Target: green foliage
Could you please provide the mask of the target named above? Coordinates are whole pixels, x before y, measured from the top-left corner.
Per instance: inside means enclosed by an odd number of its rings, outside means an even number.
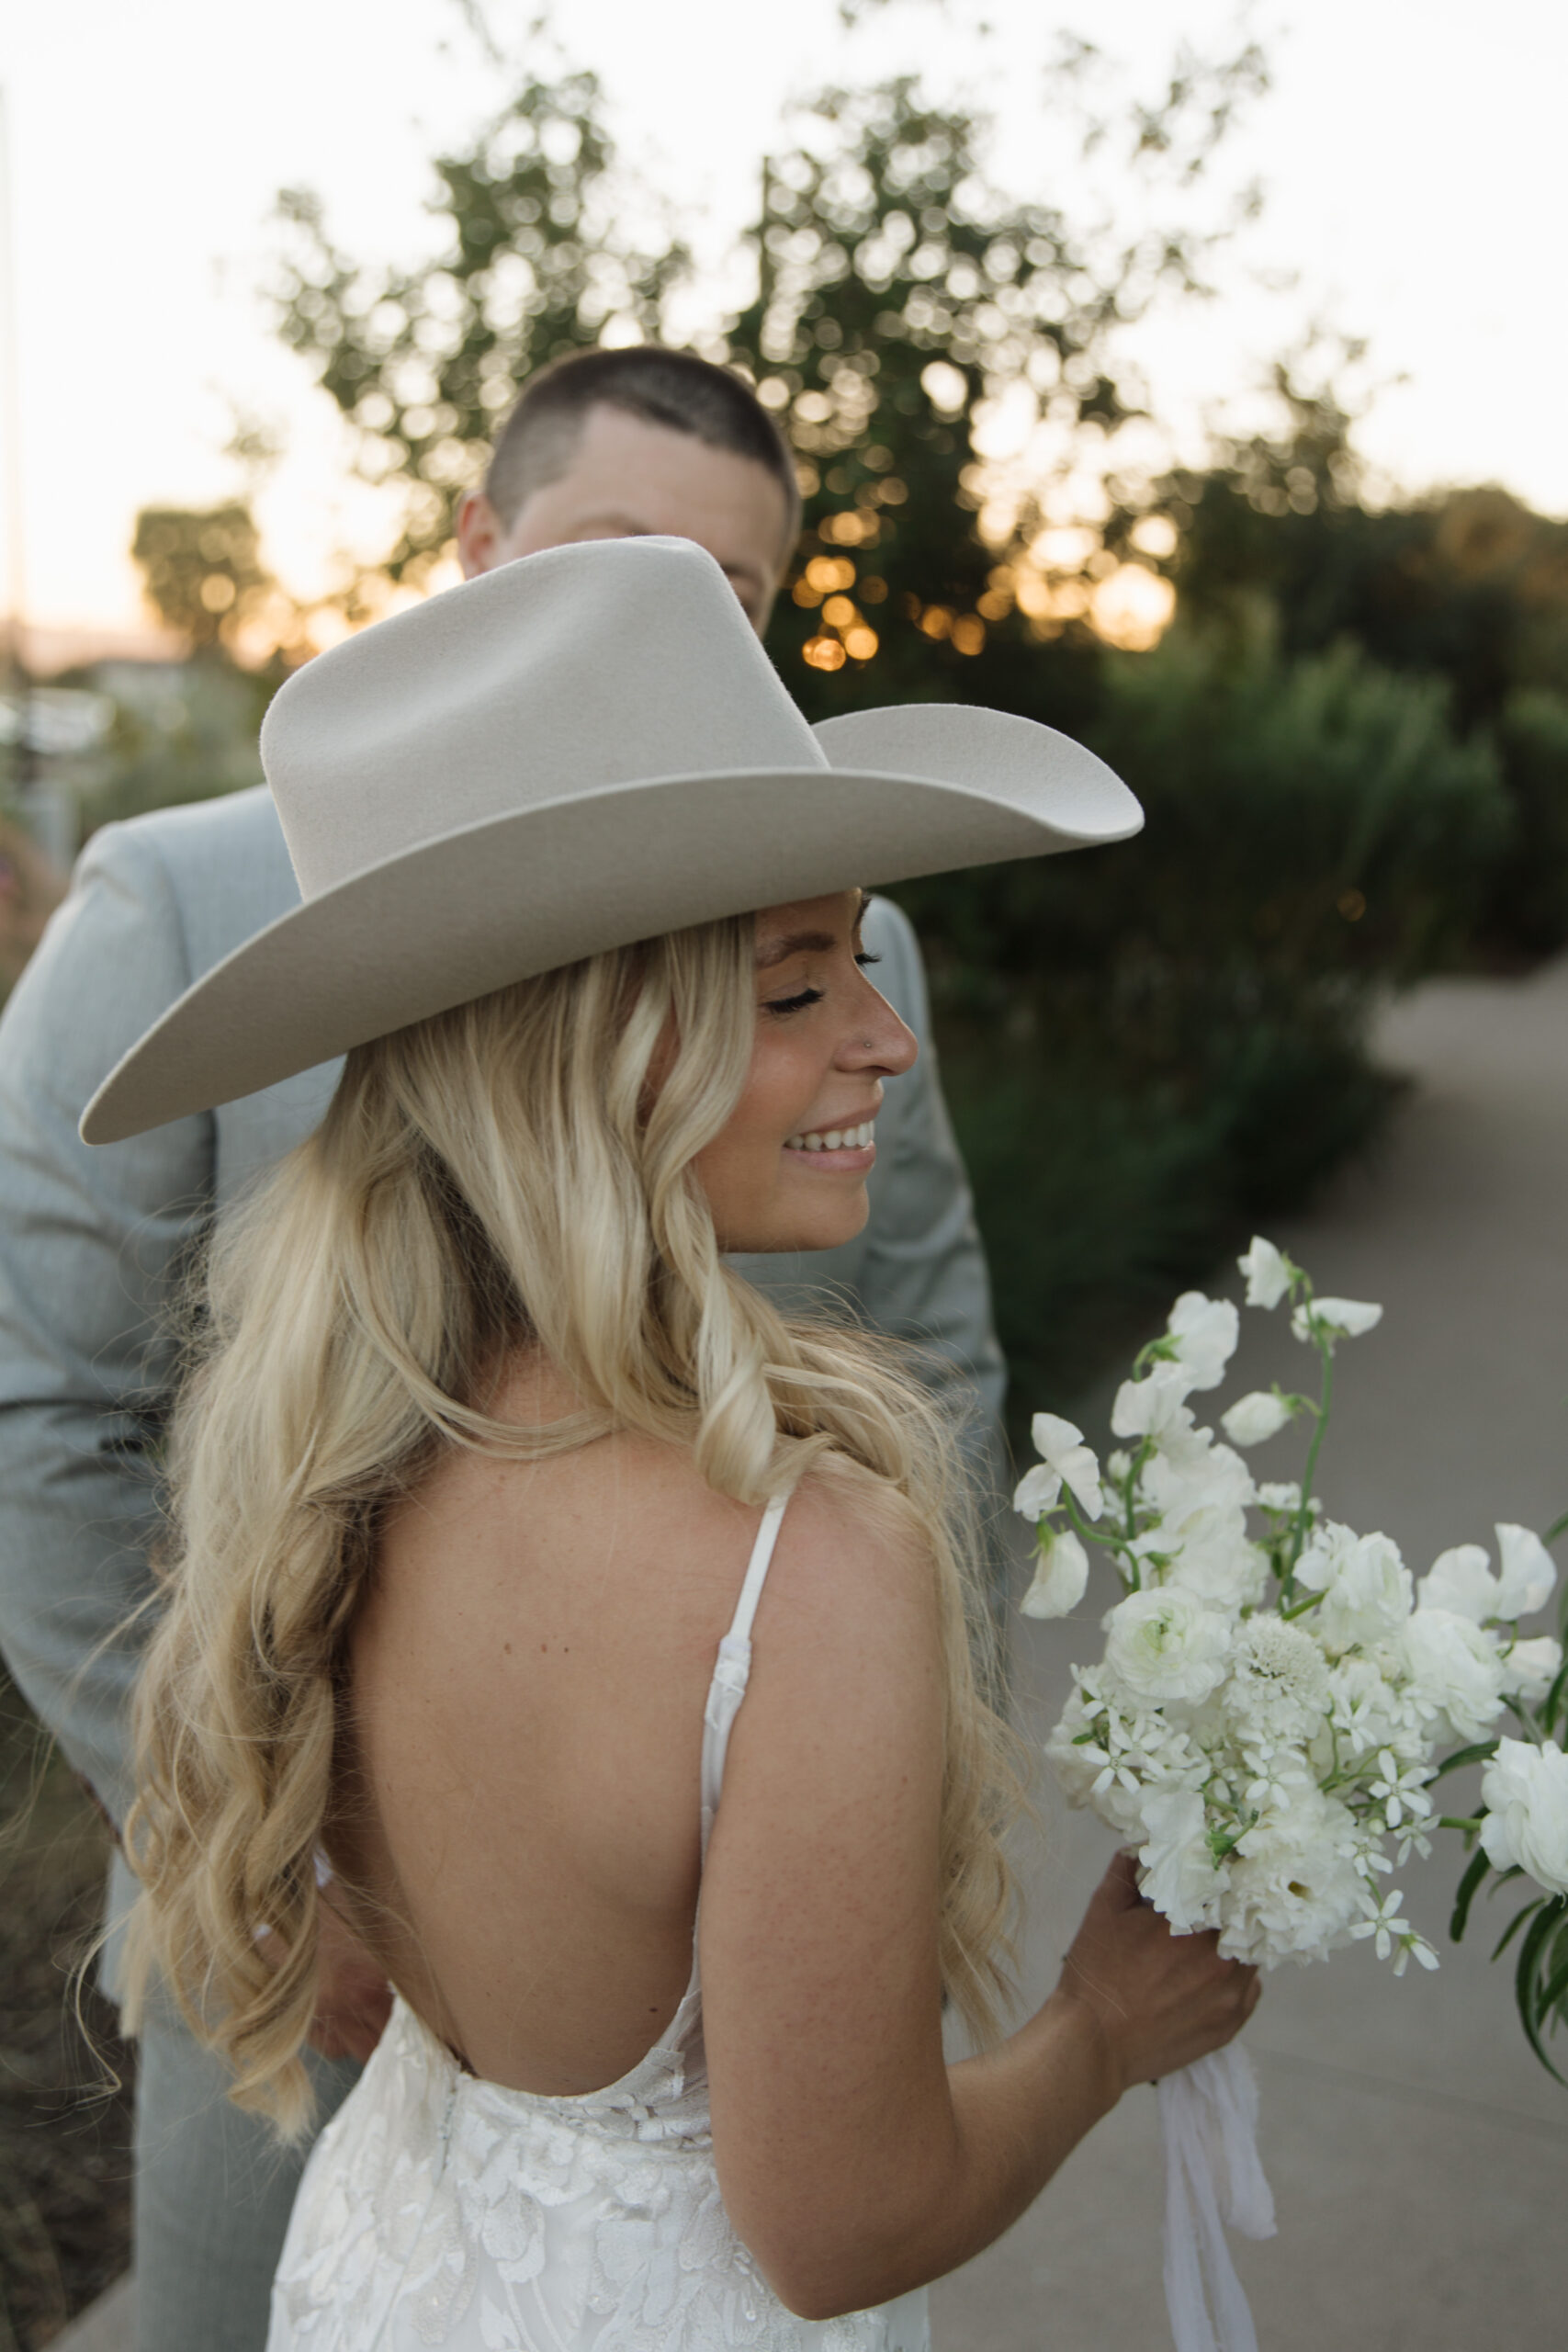
[[[231,646],[275,594],[276,582],[259,556],[259,534],[247,505],[236,501],[209,509],[144,508],[139,513],[130,553],[143,573],[144,592],[164,625],[186,638],[193,650]]]
[[[491,437],[522,378],[551,358],[598,343],[611,327],[631,339],[656,338],[665,296],[688,266],[678,241],[646,254],[625,235],[610,177],[614,149],[602,123],[597,80],[584,73],[550,85],[531,78],[465,153],[437,158],[431,209],[446,234],[433,255],[404,269],[369,267],[348,257],[331,241],[321,199],[306,188],[283,191],[277,207],[291,233],[274,294],[281,339],[308,360],[355,434],[357,469],[367,481],[394,483],[401,495],[401,528],[382,569],[393,580],[421,580],[450,538],[452,500],[481,476]]]
[[[1501,866],[1483,925],[1484,935],[1500,948],[1532,957],[1553,953],[1568,942],[1568,697],[1545,688],[1527,687],[1512,692],[1503,707],[1495,730],[1498,755],[1517,820],[1514,850]]]
[[[1348,647],[1292,663],[1257,628],[1247,638],[1172,632],[1154,654],[1105,657],[1087,737],[1139,794],[1148,821],[1137,842],[1070,857],[987,868],[903,887],[897,894],[918,924],[930,960],[950,1094],[998,1272],[998,1316],[1020,1410],[1072,1396],[1094,1336],[1123,1311],[1206,1271],[1229,1230],[1294,1205],[1373,1129],[1391,1091],[1365,1060],[1364,1032],[1371,992],[1441,965],[1462,936],[1508,837],[1509,813],[1490,746],[1452,736],[1439,684],[1379,672]]]

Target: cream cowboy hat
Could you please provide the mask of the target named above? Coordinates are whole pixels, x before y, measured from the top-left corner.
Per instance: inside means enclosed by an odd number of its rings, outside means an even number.
[[[363,1043],[535,974],[664,932],[842,888],[1111,842],[1136,832],[1143,820],[1133,795],[1096,756],[1047,727],[978,707],[929,704],[853,713],[808,727],[757,640],[716,562],[689,541],[651,537],[568,546],[518,560],[364,631],[297,672],[274,699],[262,729],[261,752],[304,901],[206,973],[126,1055],[92,1098],[80,1129],[88,1143],[108,1143],[276,1083]]]

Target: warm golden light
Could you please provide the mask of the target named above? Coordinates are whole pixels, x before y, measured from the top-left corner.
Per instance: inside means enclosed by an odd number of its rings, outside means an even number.
[[[857,662],[868,662],[878,650],[879,639],[877,633],[867,626],[862,624],[846,630],[843,641],[847,653]]]
[[[844,646],[836,638],[816,637],[807,642],[803,650],[804,659],[810,667],[827,672],[836,671],[842,666],[847,657]]]
[[[987,633],[983,621],[974,615],[964,615],[953,621],[951,630],[952,641],[959,653],[969,656],[977,655],[984,648]]]
[[[1126,650],[1147,650],[1158,642],[1172,616],[1176,600],[1172,584],[1140,563],[1125,563],[1096,584],[1088,601],[1094,631],[1108,643]]]
[[[841,628],[854,622],[858,616],[855,605],[851,598],[840,594],[830,596],[822,606],[822,618],[829,625]]]
[[[805,571],[806,582],[821,594],[848,589],[854,584],[856,575],[854,563],[848,559],[821,556],[815,556],[807,562]]]
[[[923,633],[933,639],[939,640],[948,636],[953,616],[949,608],[937,605],[926,606],[919,616],[918,625]]]
[[[815,608],[821,601],[821,591],[814,587],[804,577],[795,582],[792,592],[793,602],[798,606],[807,609]]]

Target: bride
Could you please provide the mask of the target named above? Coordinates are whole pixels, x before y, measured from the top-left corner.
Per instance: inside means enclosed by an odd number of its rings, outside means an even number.
[[[390,2025],[307,2166],[275,2287],[270,2352],[412,2346],[922,2352],[926,2286],[1004,2231],[1124,2089],[1220,2047],[1246,2020],[1258,1986],[1203,1937],[1175,1939],[1113,1866],[1043,2008],[1002,2038],[1014,1756],[976,1675],[975,1543],[950,1430],[902,1359],[852,1329],[784,1319],[724,1267],[724,1252],[832,1248],[864,1221],[882,1087],[910,1064],[915,1044],[863,967],[859,883],[1117,838],[1137,825],[1131,797],[1089,753],[1028,721],[931,705],[805,727],[708,557],[680,542],[578,546],[524,560],[366,632],[298,673],[269,713],[263,746],[305,901],[194,989],[99,1089],[83,1132],[106,1142],[348,1053],[326,1121],[216,1237],[171,1455],[174,1522],[163,1612],[139,1686],[136,1969],[164,1973],[233,2071],[235,2099],[305,2129],[315,1940],[323,1905],[344,1913],[397,1988]],[[943,2061],[943,1998],[966,2020],[982,2054]]]

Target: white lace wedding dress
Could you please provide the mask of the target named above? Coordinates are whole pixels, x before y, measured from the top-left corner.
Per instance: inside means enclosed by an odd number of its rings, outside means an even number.
[[[471,2077],[400,1998],[359,2084],[318,2141],[303,2177],[275,2280],[268,2352],[677,2352],[756,2346],[756,2352],[930,2352],[925,2290],[870,2310],[817,2324],[792,2315],[767,2285],[725,2213],[713,2157],[696,1959],[690,1984],[665,2036],[627,2075],[605,2088],[576,2098],[529,2095]],[[703,1849],[717,1806],[728,1733],[747,1685],[750,1627],[784,1504],[782,1498],[764,1515],[732,1626],[721,1645],[706,1703],[702,1760]]]

